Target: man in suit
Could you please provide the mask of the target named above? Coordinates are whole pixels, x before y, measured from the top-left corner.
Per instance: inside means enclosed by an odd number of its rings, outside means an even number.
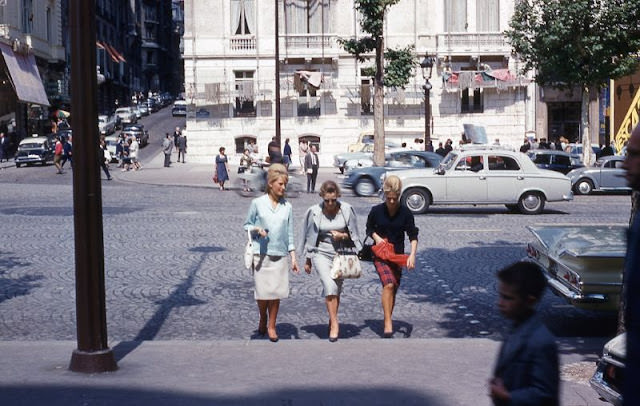
[[[636,211],[632,217],[627,239],[627,249],[625,263],[623,291],[625,296],[625,303],[624,314],[626,330],[626,359],[623,394],[624,405],[640,405],[640,399],[640,351],[640,216]],[[622,167],[627,171],[626,176],[628,185],[634,190],[634,197],[640,189],[640,124],[633,131],[627,146],[627,156]]]
[[[503,343],[494,370],[494,374],[489,383],[489,394],[495,406],[518,405],[559,406],[559,376],[558,353],[555,338],[539,319],[536,313],[536,307],[546,287],[546,280],[540,268],[535,263],[520,261],[498,271],[498,307],[503,316],[513,322],[513,330]]]
[[[304,167],[307,175],[307,193],[311,193],[315,192],[315,186],[318,173],[319,163],[315,145],[312,145],[309,151],[305,157]]]

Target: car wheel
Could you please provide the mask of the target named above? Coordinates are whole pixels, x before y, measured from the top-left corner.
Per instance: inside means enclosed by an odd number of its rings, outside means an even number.
[[[592,182],[588,179],[581,179],[574,185],[574,190],[577,194],[582,195],[586,195],[590,194],[593,190],[594,186]]]
[[[412,213],[416,214],[420,214],[425,213],[428,209],[431,202],[431,197],[428,191],[424,189],[416,188],[411,188],[406,191],[403,195],[401,199],[401,203],[407,207]]]
[[[16,165],[16,168],[20,168],[21,164],[19,163],[14,164]]]
[[[533,192],[525,192],[520,198],[518,204],[518,208],[522,214],[532,215],[541,213],[543,211],[545,203],[545,199],[543,195],[539,193]]]
[[[357,196],[371,196],[375,195],[377,191],[375,184],[372,179],[368,178],[362,178],[357,181],[354,190]]]

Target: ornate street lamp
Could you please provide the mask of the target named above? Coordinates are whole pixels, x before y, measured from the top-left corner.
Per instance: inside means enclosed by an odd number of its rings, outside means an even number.
[[[434,58],[427,54],[420,64],[422,72],[423,78],[425,79],[425,83],[423,87],[425,94],[425,150],[428,150],[430,142],[430,137],[431,131],[430,126],[431,116],[430,95],[430,91],[432,87],[430,80],[432,74],[432,70],[434,63]]]

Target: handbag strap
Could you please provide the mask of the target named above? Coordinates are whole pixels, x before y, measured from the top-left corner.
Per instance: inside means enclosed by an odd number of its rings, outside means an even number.
[[[247,231],[248,241],[251,246],[253,245],[253,239],[251,235],[251,229],[247,229]]]

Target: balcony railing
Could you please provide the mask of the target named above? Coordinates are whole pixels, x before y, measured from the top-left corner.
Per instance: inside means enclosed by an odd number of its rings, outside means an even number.
[[[511,48],[506,39],[501,33],[445,33],[437,35],[437,47],[440,52],[447,52],[461,54],[470,54],[505,53],[510,52]]]
[[[230,38],[230,49],[238,51],[249,50],[255,50],[256,46],[256,40],[254,35],[237,35],[239,36],[234,36]]]
[[[281,37],[284,41],[285,46],[289,49],[311,49],[332,48],[337,47],[337,36],[334,34],[283,34]]]

